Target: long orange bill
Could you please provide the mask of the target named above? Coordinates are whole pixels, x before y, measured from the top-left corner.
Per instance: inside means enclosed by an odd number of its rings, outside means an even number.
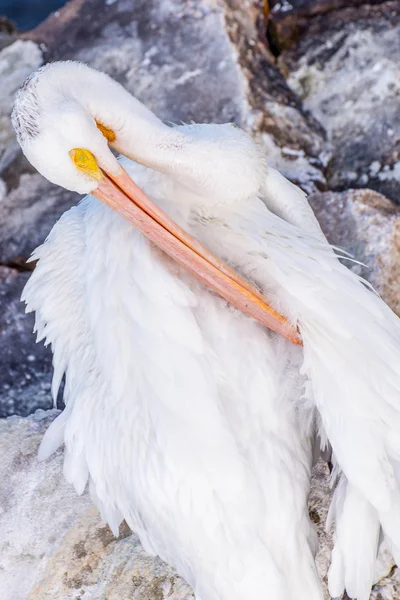
[[[120,214],[137,228],[157,246],[177,262],[185,267],[210,288],[241,311],[251,316],[264,325],[287,338],[296,345],[302,343],[297,330],[280,314],[270,307],[256,288],[208,251],[198,242],[181,228],[148,197],[136,184],[122,168],[121,174],[114,177],[103,172],[104,177],[101,178],[97,189],[91,193]]]

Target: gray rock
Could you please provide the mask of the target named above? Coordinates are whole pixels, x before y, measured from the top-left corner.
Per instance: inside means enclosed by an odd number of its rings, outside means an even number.
[[[374,6],[368,5],[331,12],[311,19],[307,32],[292,49],[283,52],[280,58],[281,69],[288,75],[288,83],[303,100],[304,104],[326,129],[333,148],[333,156],[328,169],[328,182],[331,189],[343,190],[349,187],[367,187],[377,190],[398,203],[400,196],[400,73],[399,67],[400,47],[398,42],[400,34],[400,6],[398,2],[388,2]]]
[[[311,205],[329,242],[344,249],[364,265],[353,264],[345,260],[346,265],[370,282],[376,290],[396,313],[400,316],[400,208],[395,205],[383,196],[371,190],[349,190],[341,193],[329,192],[312,194],[309,199]]]
[[[64,481],[62,473],[62,449],[44,463],[38,463],[37,450],[44,431],[59,412],[39,410],[28,418],[11,417],[0,421],[0,481],[0,586],[2,600],[194,600],[191,590],[176,574],[173,569],[157,558],[144,553],[137,537],[123,524],[119,536],[116,540],[106,524],[101,521],[87,494],[78,497],[74,489]],[[317,558],[319,572],[325,583],[332,544],[331,536],[323,531],[331,495],[326,464],[319,463],[314,471],[313,484],[310,499],[310,514],[316,524],[320,540],[320,548]],[[396,600],[400,579],[391,559],[383,553],[377,573],[378,583],[372,596],[373,600]]]
[[[269,0],[270,13],[269,28],[269,38],[275,48],[278,52],[293,46],[302,35],[306,34],[311,20],[316,16],[325,14],[346,7],[356,7],[366,4],[371,5],[382,4],[386,0]]]
[[[397,600],[400,596],[400,573],[399,568],[393,567],[392,571],[385,577],[380,580],[374,587],[371,596],[371,600]]]
[[[52,185],[37,174],[22,154],[16,141],[10,118],[14,97],[16,92],[29,74],[43,63],[42,51],[34,41],[18,39],[0,51],[0,71],[2,83],[2,91],[0,103],[0,262],[4,264],[23,264],[34,248],[42,242],[58,217],[77,200],[75,195]]]
[[[29,274],[5,267],[0,267],[0,355],[0,418],[17,413],[26,415],[40,407],[49,409],[52,405],[50,394],[51,368],[51,357],[50,350],[41,344],[35,344],[35,337],[32,332],[34,323],[33,315],[25,315],[23,305],[20,301],[20,296]]]
[[[318,533],[319,547],[316,559],[317,568],[324,585],[324,591],[326,599],[329,600],[329,595],[327,591],[327,578],[328,570],[330,565],[331,553],[333,546],[333,540],[332,533],[325,530],[325,525],[332,494],[329,483],[329,472],[328,465],[321,461],[313,468],[312,487],[309,499],[309,513]]]
[[[0,97],[0,157],[3,158],[4,153],[10,143],[15,145],[15,138],[9,117],[15,93],[30,73],[41,65],[43,61],[42,54],[37,44],[31,41],[26,41],[18,40],[3,49],[0,56],[0,71],[2,83],[2,93]]]
[[[34,247],[35,243],[39,243],[48,232],[48,226],[43,232],[43,206],[41,214],[37,215],[40,204],[36,201],[47,196],[50,185],[40,185],[42,178],[33,173],[33,169],[22,156],[13,131],[10,118],[14,97],[16,92],[29,74],[43,63],[42,53],[37,44],[31,41],[17,40],[0,51],[0,72],[2,84],[2,93],[0,97],[0,262],[7,263],[21,261],[21,257],[28,256]],[[49,203],[47,199],[43,204],[48,208]]]

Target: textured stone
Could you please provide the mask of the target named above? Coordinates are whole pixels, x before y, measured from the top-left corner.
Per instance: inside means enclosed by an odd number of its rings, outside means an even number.
[[[23,263],[37,245],[43,241],[51,226],[64,210],[70,207],[76,199],[75,195],[55,187],[38,175],[21,153],[12,128],[10,116],[15,93],[29,74],[43,63],[42,53],[38,45],[32,41],[17,40],[0,51],[0,73],[2,85],[2,92],[0,96],[0,262],[10,264]]]
[[[28,75],[42,64],[42,54],[37,44],[31,41],[27,41],[17,40],[12,44],[3,49],[0,56],[0,75],[2,84],[2,88],[0,98],[0,157],[2,158],[6,148],[10,143],[15,144],[15,138],[9,118],[11,111],[14,95]]]
[[[327,577],[333,543],[332,533],[325,530],[325,525],[332,493],[329,483],[329,472],[328,465],[321,461],[313,469],[312,487],[309,499],[309,514],[317,530],[319,542],[319,547],[316,559],[317,568],[324,585],[325,598],[329,600],[329,595],[327,592]]]
[[[340,190],[350,187],[367,187],[377,190],[398,203],[400,196],[400,46],[398,42],[400,34],[400,2],[387,2],[376,6],[367,5],[335,11],[316,17],[310,21],[307,32],[292,49],[282,53],[279,59],[282,70],[288,77],[288,83],[301,97],[306,108],[310,110],[327,131],[333,154],[327,173],[330,188]]]
[[[35,243],[35,221],[29,213],[33,200],[26,202],[26,190],[20,190],[16,198],[12,191],[22,173],[32,173],[33,169],[22,157],[12,128],[10,116],[15,93],[29,74],[43,63],[42,54],[37,44],[31,41],[17,40],[4,47],[0,53],[0,73],[1,83],[0,106],[0,262],[10,262],[18,258],[23,254],[27,254],[31,248],[30,244]],[[29,248],[21,248],[28,243]],[[25,232],[26,228],[30,229],[29,233]],[[28,241],[30,235],[34,238]],[[14,174],[18,168],[18,175]],[[24,176],[22,182],[27,181]],[[29,195],[33,196],[30,189]]]
[[[312,194],[309,199],[311,205],[329,242],[349,252],[361,265],[345,261],[346,265],[370,282],[377,291],[395,312],[400,316],[400,208],[395,205],[383,196],[371,190],[351,190],[341,193],[329,192]]]
[[[35,344],[35,337],[32,333],[34,321],[33,315],[25,315],[24,307],[20,301],[20,296],[29,273],[22,273],[10,268],[0,267],[0,361],[0,418],[17,413],[26,415],[40,407],[45,408],[50,408],[52,404],[50,393],[51,367],[51,358],[50,351],[41,344]]]
[[[115,539],[107,525],[101,521],[87,494],[77,498],[75,490],[65,483],[62,474],[62,450],[45,463],[39,463],[36,458],[38,445],[46,427],[58,412],[39,412],[26,419],[14,417],[0,421],[0,451],[2,458],[0,466],[1,485],[0,490],[0,587],[2,600],[113,600],[194,600],[189,588],[170,567],[143,551],[136,536],[123,526],[119,538]]]
[[[101,521],[87,494],[78,497],[74,489],[64,481],[62,473],[62,449],[43,464],[37,461],[37,449],[45,429],[59,412],[41,410],[27,418],[12,417],[0,421],[0,481],[0,587],[2,600],[195,600],[191,590],[176,574],[173,569],[157,558],[145,553],[136,537],[124,523],[116,540],[107,525]],[[328,468],[321,461],[314,470],[313,481],[309,505],[311,517],[316,525],[320,541],[320,548],[317,558],[318,569],[325,585],[332,544],[332,536],[325,532],[325,522],[331,495]],[[379,562],[373,596],[373,600],[397,600],[400,580],[391,558],[383,552]]]
[[[388,576],[381,579],[374,587],[371,596],[371,600],[398,600],[400,596],[400,573],[399,568],[393,567]]]
[[[347,7],[358,7],[364,4],[372,5],[381,4],[386,0],[269,0],[270,11],[269,36],[277,51],[293,46],[298,39],[302,35],[306,34],[310,23],[310,19],[323,14]]]

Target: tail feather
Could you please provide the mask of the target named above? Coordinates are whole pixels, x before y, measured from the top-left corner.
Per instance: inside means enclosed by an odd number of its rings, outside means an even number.
[[[43,461],[50,457],[64,442],[64,430],[70,414],[70,411],[68,405],[63,412],[53,421],[46,431],[39,448],[38,455],[39,461]]]
[[[328,576],[329,591],[332,597],[339,597],[346,590],[350,597],[359,600],[368,600],[373,581],[380,534],[380,522],[378,512],[342,475],[340,482],[335,491],[328,517],[328,526],[334,520],[336,525],[336,536],[331,565]]]

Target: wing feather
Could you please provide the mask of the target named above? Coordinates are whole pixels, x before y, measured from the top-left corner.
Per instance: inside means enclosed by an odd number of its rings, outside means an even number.
[[[340,530],[351,520],[348,515],[359,513],[359,522],[352,527],[361,530],[364,523],[370,537],[368,560],[360,558],[359,565],[366,564],[364,573],[370,573],[370,565],[375,548],[377,524],[381,525],[395,552],[400,542],[400,484],[395,469],[399,457],[400,407],[400,320],[364,281],[344,266],[315,223],[303,194],[287,182],[281,185],[282,176],[273,175],[268,185],[268,196],[237,204],[233,212],[220,207],[206,226],[199,221],[197,233],[202,242],[260,286],[277,309],[299,325],[304,345],[304,357],[302,372],[308,379],[306,394],[315,404],[320,417],[322,440],[327,436],[339,465],[349,483],[345,496],[345,509],[339,521]],[[351,560],[350,535],[339,535],[334,568],[336,581],[348,584],[355,598],[365,598],[372,578],[358,576],[356,562]],[[215,230],[224,222],[224,235],[218,235]]]

